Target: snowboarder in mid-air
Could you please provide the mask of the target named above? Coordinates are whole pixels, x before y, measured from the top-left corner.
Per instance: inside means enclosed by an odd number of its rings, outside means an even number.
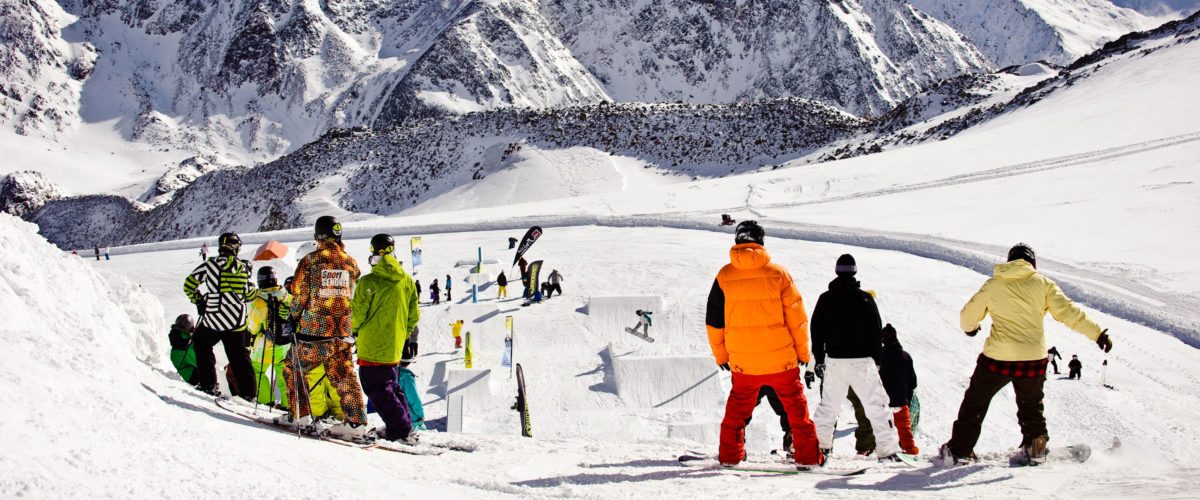
[[[625,329],[630,333],[644,337],[649,337],[649,329],[652,323],[651,319],[652,311],[638,309],[634,312],[638,317],[638,322],[634,327]],[[639,328],[643,329],[642,333],[638,333]]]
[[[1069,299],[1054,282],[1037,271],[1035,253],[1027,244],[1019,243],[1009,250],[1006,262],[994,266],[994,274],[966,304],[960,314],[960,325],[967,336],[974,337],[981,329],[980,323],[989,313],[992,318],[991,329],[962,400],[950,440],[940,447],[939,455],[943,463],[948,465],[968,463],[974,459],[974,447],[981,432],[981,427],[992,397],[1011,382],[1016,396],[1018,422],[1023,433],[1019,461],[1036,466],[1046,461],[1048,436],[1043,408],[1044,386],[1048,361],[1043,319],[1047,311],[1058,321],[1093,340],[1106,353],[1113,345],[1107,332]]]

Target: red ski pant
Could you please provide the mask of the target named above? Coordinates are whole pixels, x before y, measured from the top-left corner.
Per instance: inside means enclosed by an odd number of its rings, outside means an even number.
[[[771,386],[787,413],[792,432],[795,463],[814,466],[821,462],[815,427],[810,417],[797,367],[783,372],[764,375],[732,374],[732,388],[726,404],[726,412],[721,425],[719,460],[723,463],[739,463],[744,458],[745,420],[753,414],[761,386]]]
[[[916,446],[912,431],[911,418],[909,407],[905,406],[893,413],[894,423],[897,429],[900,446],[904,453],[914,455],[919,454],[919,448]]]

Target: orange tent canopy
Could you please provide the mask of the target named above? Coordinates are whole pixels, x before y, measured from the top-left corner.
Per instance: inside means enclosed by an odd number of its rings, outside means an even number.
[[[271,240],[258,247],[255,252],[253,260],[259,261],[263,260],[280,259],[285,257],[288,252],[288,248],[280,242],[273,240]]]

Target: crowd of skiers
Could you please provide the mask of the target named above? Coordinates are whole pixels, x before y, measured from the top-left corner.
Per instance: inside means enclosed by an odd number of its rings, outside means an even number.
[[[823,465],[832,451],[836,419],[847,396],[855,402],[860,429],[869,428],[856,447],[861,454],[873,453],[882,461],[900,460],[900,453],[915,454],[919,451],[912,437],[909,408],[917,383],[912,358],[901,348],[896,328],[882,321],[873,292],[861,288],[855,259],[850,254],[841,255],[834,266],[835,278],[819,297],[809,321],[801,295],[785,267],[772,261],[764,245],[765,231],[756,221],[743,221],[737,226],[729,263],[719,271],[709,293],[705,320],[710,344],[717,366],[732,373],[732,386],[721,425],[718,461],[731,467],[744,460],[745,429],[758,402],[765,397],[780,416],[785,448],[800,469]],[[964,464],[975,459],[974,448],[991,399],[1006,385],[1014,385],[1022,438],[1020,453],[1024,462],[1035,465],[1046,459],[1048,437],[1042,402],[1048,355],[1042,321],[1046,313],[1095,342],[1106,353],[1113,347],[1106,330],[1087,317],[1051,280],[1037,272],[1034,250],[1024,243],[1011,248],[1006,262],[995,266],[994,275],[971,297],[960,313],[960,325],[967,336],[975,337],[986,314],[992,316],[991,330],[962,401],[950,440],[939,447],[939,456],[945,464]],[[820,402],[810,420],[803,386],[821,378]]]
[[[217,257],[207,258],[207,245],[200,251],[205,260],[189,274],[182,289],[197,309],[198,321],[193,325],[189,314],[178,317],[171,330],[172,359],[183,378],[203,391],[219,395],[213,349],[220,342],[229,360],[229,387],[235,397],[286,408],[289,415],[278,422],[314,432],[316,420],[326,415],[339,421],[327,430],[334,436],[357,440],[381,439],[415,441],[414,428],[423,429],[423,415],[412,372],[406,368],[416,357],[419,313],[416,284],[396,259],[393,237],[381,233],[370,240],[370,273],[362,275],[357,262],[345,252],[339,221],[330,215],[318,218],[313,231],[317,249],[300,259],[294,276],[281,280],[272,267],[262,267],[255,276],[249,262],[238,258],[242,241],[234,232],[220,235]],[[368,403],[382,417],[384,428],[367,429]]]

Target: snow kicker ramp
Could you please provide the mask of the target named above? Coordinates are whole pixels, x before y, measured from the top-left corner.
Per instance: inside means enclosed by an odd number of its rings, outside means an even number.
[[[638,323],[637,309],[651,311],[652,326],[650,330],[650,337],[657,337],[658,332],[668,330],[670,326],[669,315],[663,309],[663,304],[661,296],[591,296],[587,306],[588,324],[595,333],[602,335],[622,333],[625,328],[630,328]]]
[[[728,390],[721,381],[717,367],[710,356],[649,357],[631,355],[619,356],[614,355],[611,343],[608,348],[613,370],[613,374],[618,396],[630,406],[645,408],[690,408],[707,409],[723,407]]]

